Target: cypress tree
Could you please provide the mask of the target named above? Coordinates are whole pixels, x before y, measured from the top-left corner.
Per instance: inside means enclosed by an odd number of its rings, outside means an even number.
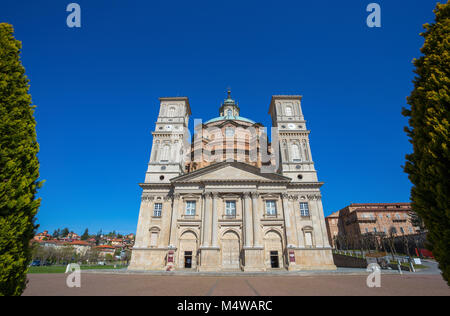
[[[81,240],[85,240],[89,239],[89,233],[88,228],[86,228],[82,236],[81,235]]]
[[[414,80],[414,89],[407,100],[411,109],[403,109],[403,114],[409,118],[409,127],[405,128],[413,147],[413,153],[406,155],[405,171],[408,175],[413,185],[411,192],[412,208],[422,219],[428,231],[427,237],[430,249],[438,262],[444,278],[450,286],[450,184],[450,154],[449,150],[450,142],[450,114],[449,110],[450,100],[449,86],[450,78],[450,5],[447,1],[447,4],[436,4],[434,24],[424,24],[425,32],[419,34],[424,37],[425,41],[421,51],[423,55],[414,61],[416,76]]]
[[[39,148],[36,138],[34,112],[29,91],[28,79],[25,75],[25,70],[21,63],[20,58],[21,43],[14,38],[12,25],[0,22],[0,295],[20,295],[26,287],[26,275],[31,258],[31,251],[30,242],[36,231],[35,217],[41,200],[36,198],[36,193],[41,184],[38,180],[39,174],[39,163],[37,157]]]

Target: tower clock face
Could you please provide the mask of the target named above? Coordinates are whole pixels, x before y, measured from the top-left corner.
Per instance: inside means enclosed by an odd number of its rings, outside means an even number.
[[[291,129],[295,129],[295,124],[288,124],[288,128]]]

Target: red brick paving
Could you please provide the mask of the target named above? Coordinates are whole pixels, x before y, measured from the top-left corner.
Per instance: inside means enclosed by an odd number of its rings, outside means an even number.
[[[138,274],[106,274],[82,273],[81,278],[81,288],[67,288],[64,274],[28,274],[29,283],[24,296],[43,295],[134,295],[165,296],[170,295],[179,296],[204,295],[221,296],[241,296],[316,295],[412,295],[450,296],[450,289],[439,275],[381,275],[381,288],[367,288],[365,275],[355,275],[279,276],[165,276]]]

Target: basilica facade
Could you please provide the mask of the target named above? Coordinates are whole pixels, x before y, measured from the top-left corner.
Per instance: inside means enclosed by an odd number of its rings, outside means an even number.
[[[320,188],[323,183],[318,181],[309,143],[309,134],[301,107],[301,95],[273,95],[268,109],[272,119],[271,143],[268,142],[268,131],[263,125],[240,115],[240,106],[228,95],[219,108],[219,116],[204,122],[194,121],[194,136],[190,136],[188,124],[191,113],[189,101],[187,97],[172,97],[160,98],[159,114],[153,134],[153,145],[144,183],[139,184],[143,189],[135,243],[129,270],[158,270],[233,271],[310,270],[335,269],[326,229]]]

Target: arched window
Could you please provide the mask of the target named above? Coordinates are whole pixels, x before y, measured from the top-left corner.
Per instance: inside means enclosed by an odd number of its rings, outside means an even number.
[[[168,112],[168,116],[171,117],[175,116],[175,111],[176,111],[175,107],[170,107]]]
[[[168,161],[169,157],[170,146],[167,144],[165,145],[164,145],[162,150],[161,157],[161,161]]]
[[[288,106],[285,108],[286,117],[287,116],[292,116],[292,107]]]
[[[229,109],[227,111],[227,116],[232,116],[232,111],[233,110]]]
[[[293,144],[291,147],[292,153],[292,157],[293,161],[301,161],[300,154],[300,150],[298,144]]]

